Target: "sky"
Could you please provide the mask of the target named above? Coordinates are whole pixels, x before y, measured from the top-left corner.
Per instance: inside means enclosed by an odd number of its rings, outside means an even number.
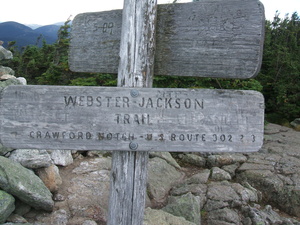
[[[122,9],[124,0],[85,0],[81,1],[67,0],[53,0],[49,1],[33,0],[7,0],[1,2],[0,22],[13,21],[25,24],[32,24],[47,25],[59,22],[64,22],[69,18],[73,19],[76,15],[80,13],[100,11],[105,11],[115,9]],[[260,0],[264,5],[265,9],[266,19],[272,20],[277,9],[280,13],[281,17],[284,17],[286,13],[291,14],[296,11],[300,14],[300,0]],[[173,2],[172,0],[158,0],[158,4]],[[190,0],[180,0],[183,1],[192,1]]]

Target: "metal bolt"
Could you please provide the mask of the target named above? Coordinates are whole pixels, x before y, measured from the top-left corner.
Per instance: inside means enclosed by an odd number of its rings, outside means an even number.
[[[133,142],[130,142],[129,147],[131,150],[136,150],[138,148],[138,144]]]
[[[133,89],[133,91],[132,89],[130,93],[133,98],[134,96],[134,98],[139,96],[139,91],[135,89]]]

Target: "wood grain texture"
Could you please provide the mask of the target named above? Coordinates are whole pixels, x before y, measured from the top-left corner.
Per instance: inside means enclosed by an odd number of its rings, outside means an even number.
[[[129,87],[148,88],[152,87],[154,62],[155,39],[157,8],[157,0],[125,0],[124,2],[121,46],[120,47],[120,62],[118,70],[118,87]],[[132,151],[114,151],[113,156],[111,172],[112,176],[110,192],[108,225],[142,225],[143,221],[145,204],[147,173],[147,167],[149,155],[147,151],[142,152],[138,150],[138,145],[134,140],[128,145]],[[136,90],[131,90],[131,97],[137,98],[139,94]],[[118,123],[122,121],[117,118]]]
[[[263,139],[264,99],[260,93],[252,91],[217,90],[205,89],[184,89],[105,87],[88,87],[36,86],[10,86],[2,92],[0,116],[1,120],[0,137],[3,144],[9,147],[18,148],[34,148],[88,150],[116,150],[129,151],[131,142],[138,144],[136,151],[176,151],[239,152],[256,151],[260,148]],[[253,142],[253,134],[256,138]]]
[[[178,4],[158,5],[155,63],[154,74],[159,75],[197,76],[204,77],[239,78],[250,78],[256,76],[260,69],[262,57],[264,34],[264,7],[258,0],[203,0],[199,2]],[[122,10],[81,14],[75,17],[72,27],[72,34],[69,60],[71,70],[81,72],[117,73],[118,70],[122,20]],[[143,47],[135,51],[142,51]]]

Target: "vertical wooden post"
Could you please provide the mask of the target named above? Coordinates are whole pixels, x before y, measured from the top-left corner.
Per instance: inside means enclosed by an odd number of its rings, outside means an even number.
[[[118,73],[118,86],[123,87],[152,87],[154,64],[155,36],[155,27],[157,11],[157,0],[124,0],[122,28],[121,44],[120,49],[120,61]],[[120,152],[113,152],[110,193],[108,225],[114,225],[118,224],[127,225],[142,225],[143,221],[145,202],[147,175],[148,152],[138,152],[138,145],[136,151]]]

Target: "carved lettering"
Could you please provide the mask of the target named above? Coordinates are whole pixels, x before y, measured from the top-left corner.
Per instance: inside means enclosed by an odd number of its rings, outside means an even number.
[[[171,109],[175,108],[176,109],[193,109],[195,110],[200,109],[204,109],[204,100],[202,99],[192,99],[188,98],[184,99],[178,98],[171,98],[173,97],[167,98],[156,98],[158,99],[150,98],[144,98],[143,96],[138,104],[139,107],[146,108],[152,108],[156,109],[160,108]]]
[[[66,107],[70,106],[77,107],[75,106],[84,107],[93,107],[91,106],[101,107],[105,106],[106,107],[112,107],[121,108],[119,107],[128,108],[129,106],[129,98],[127,97],[123,97],[119,96],[114,98],[109,96],[104,97],[102,96],[64,96],[64,103]]]
[[[230,144],[234,145],[237,143],[248,143],[248,144],[256,142],[256,135],[252,134],[243,134],[237,135],[221,133],[220,134],[214,133],[173,133],[169,134],[163,133],[156,134],[148,133],[136,135],[136,134],[127,132],[123,133],[119,132],[96,132],[94,133],[90,131],[30,131],[28,135],[30,139],[44,140],[42,139],[55,140],[84,141],[129,141],[138,140],[155,141],[163,142],[161,141],[182,142],[203,142],[214,144]]]
[[[117,124],[127,124],[144,125],[152,125],[152,123],[150,121],[150,115],[148,114],[115,114],[115,117],[114,122],[115,120]]]

